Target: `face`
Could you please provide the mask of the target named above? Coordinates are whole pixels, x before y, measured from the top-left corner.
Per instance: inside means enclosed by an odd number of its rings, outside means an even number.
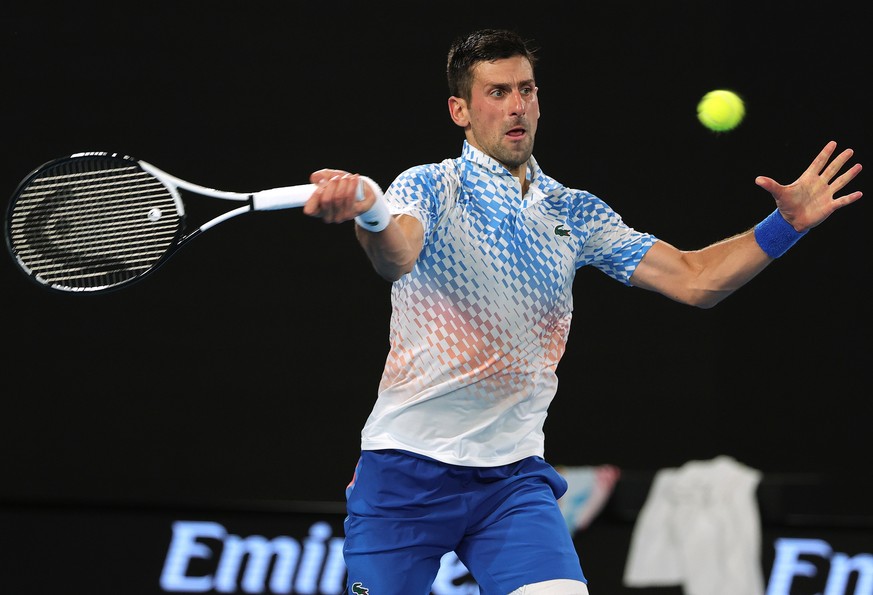
[[[464,128],[468,142],[478,149],[500,162],[517,175],[524,173],[524,168],[532,152],[538,119],[540,114],[532,67],[526,59],[520,56],[489,62],[481,62],[475,67],[470,101],[455,97],[449,98],[449,109],[455,123]]]

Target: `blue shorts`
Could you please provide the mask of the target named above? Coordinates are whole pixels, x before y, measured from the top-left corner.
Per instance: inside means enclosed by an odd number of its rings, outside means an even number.
[[[567,489],[567,482],[540,457],[530,457],[509,465],[483,468],[450,465],[403,450],[363,451],[347,491],[344,555],[348,573],[349,593],[370,593],[376,595],[427,595],[438,572],[441,558],[447,552],[454,551],[476,580],[482,595],[504,595],[524,585],[554,579],[571,579],[586,582],[570,533],[556,501]]]

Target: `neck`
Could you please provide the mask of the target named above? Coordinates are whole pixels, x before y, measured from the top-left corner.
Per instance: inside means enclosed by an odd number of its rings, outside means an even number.
[[[526,193],[530,184],[526,176],[527,167],[526,164],[522,165],[510,170],[513,175],[519,180],[522,190],[522,194]]]

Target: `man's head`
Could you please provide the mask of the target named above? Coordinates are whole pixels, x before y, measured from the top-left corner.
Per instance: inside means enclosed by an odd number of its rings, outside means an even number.
[[[536,63],[535,49],[525,40],[513,31],[497,29],[483,29],[456,39],[449,50],[447,64],[447,78],[449,95],[459,97],[469,101],[474,69],[479,62],[487,62],[519,56],[526,58],[530,64],[532,71]]]
[[[451,96],[448,102],[450,114],[454,122],[465,130],[467,142],[503,164],[516,175],[523,179],[527,162],[532,152],[539,111],[534,74],[535,55],[529,44],[516,33],[507,30],[487,29],[478,31],[457,40],[450,49],[448,57],[447,76]]]

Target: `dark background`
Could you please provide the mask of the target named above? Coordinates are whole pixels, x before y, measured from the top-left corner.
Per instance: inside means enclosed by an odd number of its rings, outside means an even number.
[[[514,27],[541,46],[537,78],[542,114],[535,155],[548,175],[604,198],[632,225],[689,250],[749,228],[773,211],[771,196],[753,184],[757,174],[791,183],[830,139],[856,150],[856,160],[871,164],[868,21],[840,5],[810,12],[795,2],[538,2],[301,3],[177,3],[4,7],[0,40],[4,153],[0,173],[4,208],[22,177],[47,160],[77,151],[118,151],[146,160],[185,180],[224,190],[249,191],[307,182],[310,171],[328,166],[366,173],[385,187],[406,167],[459,155],[463,136],[448,118],[444,72],[446,48],[456,35],[483,26]],[[7,255],[0,262],[4,309],[0,441],[0,500],[149,502],[340,501],[358,455],[359,433],[373,402],[387,346],[389,284],[376,276],[356,244],[351,224],[330,227],[295,210],[252,214],[219,226],[192,243],[146,281],[109,295],[50,294],[26,280]],[[547,459],[563,465],[613,464],[627,471],[646,472],[725,454],[766,473],[810,477],[847,506],[872,514],[869,326],[869,197],[833,215],[746,287],[713,310],[696,310],[614,282],[595,270],[581,270],[577,278],[575,320],[547,426]],[[747,119],[731,133],[713,134],[696,121],[695,104],[706,91],[725,86],[747,100]],[[865,172],[843,192],[870,187]]]

